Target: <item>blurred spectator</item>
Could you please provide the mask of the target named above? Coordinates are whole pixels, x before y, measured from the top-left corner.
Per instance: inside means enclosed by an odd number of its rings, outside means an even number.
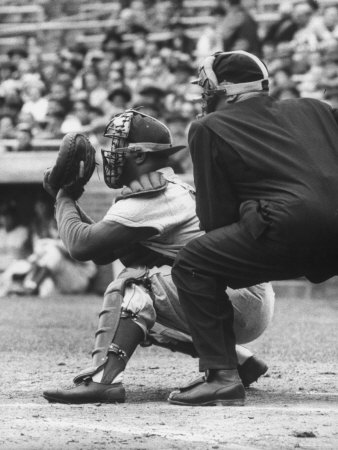
[[[7,53],[8,58],[11,63],[17,66],[19,65],[21,61],[26,59],[28,58],[28,54],[26,48],[19,46],[18,47],[14,47],[8,50]]]
[[[12,294],[27,295],[37,295],[44,298],[57,294],[81,294],[87,292],[93,279],[97,273],[97,269],[94,263],[90,261],[86,262],[79,262],[74,260],[70,257],[61,240],[44,238],[35,241],[33,253],[27,259],[23,259],[12,262],[0,276],[0,297],[4,297]]]
[[[82,88],[87,94],[88,101],[91,106],[95,107],[99,107],[107,98],[108,94],[106,89],[102,85],[97,74],[96,74],[94,70],[87,70],[83,75],[83,80]]]
[[[292,12],[293,6],[291,1],[287,1],[279,3],[279,19],[274,23],[270,25],[265,35],[263,42],[266,43],[270,43],[276,45],[281,42],[290,42],[292,39],[297,29],[297,25],[292,18]]]
[[[292,37],[292,43],[294,47],[298,52],[301,45],[301,50],[306,51],[313,51],[317,49],[318,43],[318,38],[311,24],[314,13],[315,12],[312,6],[307,2],[302,2],[295,5],[293,9],[292,16],[293,23],[296,25],[296,30]]]
[[[51,84],[48,99],[49,99],[48,112],[51,112],[51,102],[55,102],[54,105],[55,107],[57,102],[58,106],[59,104],[58,111],[62,110],[66,113],[70,112],[72,105],[72,101],[70,95],[70,89],[68,85],[60,81],[56,81]]]
[[[34,215],[31,224],[31,234],[33,246],[35,241],[40,239],[49,238],[56,239],[58,236],[56,221],[54,215],[54,207],[52,202],[43,195],[43,196],[37,198],[34,204],[33,211]]]
[[[300,92],[300,97],[309,97],[316,98],[320,100],[324,98],[323,92],[320,87],[321,80],[324,72],[322,55],[318,50],[317,52],[313,52],[308,55],[308,61],[310,65],[309,69],[305,73],[300,76],[293,75],[293,79],[298,82],[298,88]]]
[[[155,94],[155,90],[159,91],[166,91],[170,89],[174,85],[176,80],[174,74],[171,73],[169,69],[164,63],[162,56],[152,57],[148,65],[142,72],[141,71],[138,91],[140,93],[149,87],[153,87],[154,89],[153,93]]]
[[[98,79],[100,84],[106,88],[109,86],[108,80],[111,67],[112,60],[111,55],[108,55],[100,50],[96,50],[95,52],[91,54],[91,59],[90,66],[96,75]]]
[[[65,118],[61,126],[61,132],[65,134],[69,132],[81,132],[90,124],[91,120],[91,107],[89,103],[86,99],[79,99],[74,102],[73,107],[71,111]]]
[[[281,86],[274,90],[272,94],[271,95],[275,98],[279,100],[283,100],[295,98],[299,98],[300,96],[300,92],[294,84],[288,84],[290,85]]]
[[[16,82],[12,80],[6,80],[2,85],[0,89],[0,95],[1,115],[9,115],[15,120],[19,113],[22,107],[23,102]]]
[[[107,31],[102,41],[101,46],[102,51],[111,57],[112,60],[119,60],[121,57],[122,52],[123,48],[123,42],[121,34],[115,29],[112,29]]]
[[[58,293],[65,294],[77,294],[84,293],[88,290],[91,281],[97,273],[97,269],[95,265],[92,261],[84,262],[79,262],[72,259],[68,253],[60,239],[49,239],[45,238],[35,242],[34,251],[26,261],[29,265],[23,281],[21,290],[19,291],[21,295],[37,295],[44,298]],[[15,266],[12,269],[12,277],[15,272]]]
[[[4,271],[11,263],[19,259],[25,258],[29,254],[30,248],[30,237],[28,228],[22,224],[20,220],[16,203],[13,200],[0,205],[0,272]]]
[[[139,75],[138,64],[134,61],[127,59],[124,63],[123,69],[124,75],[124,82],[127,87],[132,91],[130,92],[135,92],[137,89],[139,85],[140,80],[139,79]]]
[[[190,83],[191,80],[195,78],[195,74],[196,70],[192,65],[189,60],[182,60],[176,60],[174,64],[172,64],[171,71],[175,78],[175,81],[171,88],[171,92],[178,96],[182,96],[188,99],[191,95],[195,96],[196,92],[199,92],[200,89],[196,90],[196,86]]]
[[[227,12],[226,16],[223,22],[223,47],[225,51],[244,50],[260,56],[261,50],[261,46],[258,34],[258,24],[245,7],[241,4],[241,0],[226,0],[224,2]]]
[[[324,99],[328,99],[327,100],[335,98],[338,94],[338,43],[336,46],[328,49],[324,55],[322,60],[323,72],[321,77],[318,83],[318,88],[324,91]]]
[[[168,40],[161,43],[161,47],[167,47],[177,52],[181,52],[181,53],[189,55],[193,55],[196,45],[195,40],[189,37],[186,32],[186,27],[182,21],[178,19],[173,19],[169,25],[169,29],[171,32],[171,36]]]
[[[4,205],[0,208],[0,269],[0,297],[12,294],[29,295],[37,295],[45,297],[58,293],[69,294],[79,294],[87,291],[93,278],[97,272],[95,264],[91,262],[77,262],[70,257],[58,236],[53,211],[53,204],[39,197],[34,206],[34,217],[30,233],[28,228],[18,225],[16,205],[12,203]]]
[[[148,16],[146,6],[144,1],[140,0],[132,0],[130,3],[130,9],[137,24],[143,25],[147,23],[147,20]]]
[[[276,23],[272,24],[268,30],[264,39],[264,42],[269,42],[275,45],[284,42],[293,43],[293,48],[300,44],[303,45],[308,45],[311,49],[315,49],[318,41],[312,22],[316,9],[316,4],[309,1],[300,1],[293,5],[292,2],[284,2],[280,4],[280,18]]]
[[[16,76],[17,65],[12,62],[8,60],[6,60],[1,63],[0,68],[0,82],[2,82],[6,80],[14,79]]]
[[[135,109],[140,109],[142,113],[158,118],[159,120],[163,120],[162,114],[162,110],[159,104],[156,103],[148,100],[142,100],[144,101],[136,102],[131,106]]]
[[[157,1],[154,6],[152,19],[149,20],[151,27],[154,31],[159,31],[168,30],[170,21],[174,18],[180,13],[179,8],[176,8],[174,4],[170,1],[165,0],[163,1]],[[175,8],[177,12],[175,15]]]
[[[130,104],[131,98],[131,94],[128,88],[124,87],[120,87],[115,89],[114,89],[108,94],[108,98],[107,98],[110,103],[109,113],[110,117],[111,117],[115,114],[122,112],[128,108]]]
[[[314,32],[319,42],[335,42],[338,38],[338,5],[332,5],[324,8],[322,15],[316,15],[312,20],[310,24],[311,28]]]
[[[44,129],[36,133],[36,137],[40,139],[60,139],[65,135],[62,131],[62,125],[65,119],[66,115],[63,110],[58,110],[54,111],[48,111],[46,118],[46,124]]]
[[[50,92],[51,85],[54,83],[57,78],[57,77],[60,72],[60,63],[55,54],[55,60],[52,61],[40,62],[40,69],[41,79],[44,84],[46,87],[47,92]]]
[[[9,115],[2,115],[0,119],[0,139],[14,139],[16,136],[14,121],[13,117]]]
[[[16,152],[25,151],[30,151],[33,149],[32,142],[33,137],[32,132],[31,126],[29,124],[25,123],[19,123],[16,128],[17,132],[16,133],[17,143],[16,147],[13,148],[13,151],[18,151]]]
[[[160,87],[160,83],[159,85],[152,85],[148,80],[144,80],[138,93],[138,96],[139,102],[146,101],[144,102],[152,103],[156,104],[160,106],[163,106],[164,99],[167,93],[165,89]]]
[[[273,76],[271,90],[277,89],[284,88],[289,86],[291,82],[291,77],[292,73],[290,68],[286,67],[280,67],[282,68],[278,68],[274,71]]]
[[[72,77],[76,76],[76,75],[83,65],[84,55],[82,51],[76,47],[70,48],[62,49],[60,53],[60,70],[71,75]]]
[[[36,80],[31,80],[29,84],[25,86],[22,92],[22,97],[24,101],[21,111],[24,113],[31,114],[36,122],[39,123],[45,122],[48,106],[48,99],[45,97],[43,95],[45,87],[41,80],[35,79]]]
[[[211,10],[210,15],[211,19],[210,23],[204,28],[197,40],[195,54],[197,61],[200,61],[211,54],[217,51],[223,51],[223,25],[226,14],[226,10],[221,6]]]

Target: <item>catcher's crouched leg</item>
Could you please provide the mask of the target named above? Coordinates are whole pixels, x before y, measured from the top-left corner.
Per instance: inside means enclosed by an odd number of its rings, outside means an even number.
[[[270,283],[264,283],[247,288],[234,290],[228,288],[227,292],[234,308],[234,329],[237,343],[236,348],[238,363],[238,371],[244,386],[248,387],[268,370],[268,366],[248,349],[240,345],[251,342],[262,334],[271,321],[273,315],[275,296]],[[193,343],[184,313],[178,297],[177,291],[171,277],[171,266],[164,266],[151,269],[149,274],[157,317],[155,324],[148,334],[148,343],[167,348],[171,350],[197,357],[197,353]]]
[[[48,401],[68,403],[121,403],[125,401],[125,392],[122,382],[122,374],[128,360],[133,353],[138,344],[144,340],[148,329],[154,324],[156,316],[151,297],[144,286],[146,272],[141,270],[128,269],[121,274],[119,278],[110,284],[105,292],[103,306],[99,316],[99,325],[95,337],[95,348],[92,354],[93,358],[93,366],[79,374],[74,380],[75,386],[69,389],[59,389],[52,391],[45,391],[43,395]]]

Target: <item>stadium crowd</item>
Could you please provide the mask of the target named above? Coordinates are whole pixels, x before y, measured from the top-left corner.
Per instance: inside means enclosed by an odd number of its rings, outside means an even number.
[[[198,88],[188,84],[194,75],[199,60],[212,51],[242,49],[250,51],[262,57],[269,68],[272,80],[272,94],[280,98],[303,96],[318,98],[336,105],[338,101],[338,6],[331,1],[327,4],[310,0],[304,1],[280,2],[279,19],[264,28],[255,18],[255,2],[244,0],[219,0],[203,12],[208,23],[199,27],[192,38],[192,27],[184,24],[182,14],[192,17],[196,10],[188,7],[182,10],[184,2],[132,0],[114,2],[115,7],[109,15],[117,24],[106,30],[97,46],[85,44],[82,32],[67,31],[59,35],[57,40],[52,32],[27,36],[24,45],[9,48],[0,66],[0,139],[17,139],[15,150],[32,150],[32,139],[59,139],[69,131],[81,131],[90,135],[94,144],[99,144],[107,119],[130,106],[143,107],[143,111],[155,115],[169,124],[177,140],[184,140],[187,126],[199,110],[195,100],[198,96]],[[44,2],[46,21],[76,13],[80,2]],[[189,166],[182,165],[181,171],[189,170]]]

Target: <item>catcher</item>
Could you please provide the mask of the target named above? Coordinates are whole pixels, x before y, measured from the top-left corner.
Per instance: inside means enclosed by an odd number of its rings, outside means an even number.
[[[124,189],[100,222],[94,224],[76,202],[93,171],[94,150],[89,141],[80,135],[73,134],[71,139],[66,137],[60,151],[57,167],[47,171],[44,180],[44,187],[56,200],[56,218],[61,238],[72,257],[81,261],[92,260],[98,264],[106,264],[119,258],[127,268],[107,287],[95,339],[95,348],[92,355],[92,366],[75,377],[73,387],[66,389],[51,389],[43,392],[43,396],[50,402],[72,403],[121,403],[125,401],[125,390],[122,383],[125,367],[137,346],[154,344],[197,357],[184,313],[178,299],[177,291],[171,279],[171,268],[178,250],[195,238],[202,235],[196,214],[193,188],[179,179],[169,166],[169,156],[185,146],[173,146],[170,132],[166,126],[154,118],[134,110],[128,110],[110,120],[104,135],[112,140],[110,150],[102,150],[105,183],[111,189]],[[274,294],[270,284],[262,284],[234,292],[229,289],[228,293],[233,303],[237,343],[241,344],[252,341],[262,334],[272,317],[274,304]],[[241,345],[237,345],[238,367],[244,385],[248,386],[267,371],[266,364]]]

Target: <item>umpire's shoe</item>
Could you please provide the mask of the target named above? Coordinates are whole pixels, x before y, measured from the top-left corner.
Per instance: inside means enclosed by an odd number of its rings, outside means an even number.
[[[210,370],[207,376],[202,377],[194,381],[187,386],[171,393],[168,400],[171,404],[189,406],[243,406],[245,399],[245,389],[239,377],[237,370]]]
[[[244,386],[244,387],[248,387],[254,382],[258,380],[258,378],[266,373],[268,369],[268,367],[265,362],[259,359],[254,356],[249,357],[242,365],[238,365],[238,372]]]
[[[126,395],[122,383],[110,384],[105,384],[93,382],[92,380],[87,380],[79,384],[68,388],[49,390],[43,391],[43,397],[47,400],[52,403],[80,404],[89,403],[124,403]]]

